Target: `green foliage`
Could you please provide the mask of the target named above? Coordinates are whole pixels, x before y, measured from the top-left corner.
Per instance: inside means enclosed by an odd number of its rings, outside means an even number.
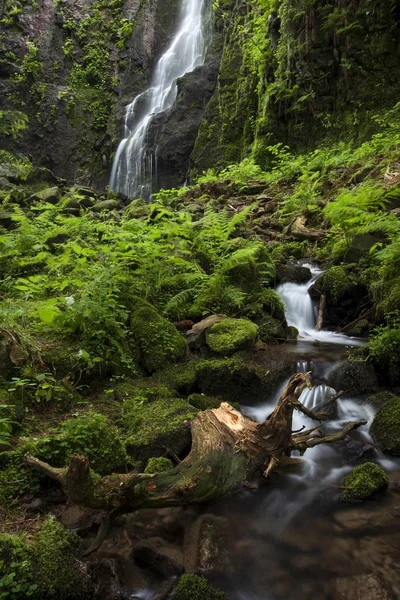
[[[35,536],[34,561],[36,572],[35,577],[41,597],[49,597],[55,600],[72,599],[77,600],[88,596],[89,589],[89,578],[84,569],[83,564],[78,562],[80,542],[79,538],[75,533],[67,531],[53,518],[48,518]]]
[[[54,436],[44,436],[37,443],[35,451],[39,457],[55,466],[64,466],[72,455],[79,454],[88,458],[94,471],[102,476],[124,468],[127,460],[124,444],[121,439],[118,429],[108,421],[104,415],[91,412],[84,415],[64,421],[61,427],[60,433]]]
[[[19,111],[8,111],[0,110],[0,135],[10,136],[14,138],[18,137],[21,133],[27,129],[28,125],[28,119],[27,115]]]
[[[228,356],[237,351],[251,348],[257,339],[258,335],[258,326],[246,319],[225,319],[214,325],[210,330],[207,337],[207,342],[211,350],[216,353]]]
[[[173,600],[227,600],[226,595],[220,590],[212,586],[205,577],[191,574],[185,574],[181,576],[177,585],[174,589],[172,596]]]
[[[328,301],[334,305],[336,305],[344,295],[350,288],[351,283],[344,267],[340,266],[335,266],[327,270],[320,279],[319,284],[327,296]]]
[[[385,471],[378,465],[374,463],[368,462],[354,468],[346,477],[343,485],[351,489],[344,490],[340,497],[344,500],[356,500],[361,501],[369,498],[388,487],[389,479]]]
[[[378,410],[376,414],[370,429],[370,433],[381,451],[398,456],[400,455],[400,398],[396,397],[391,399],[383,404]]]
[[[26,598],[37,598],[37,584],[35,581],[35,571],[33,561],[33,549],[27,545],[21,536],[15,536],[4,534],[0,534],[0,596],[1,600],[23,600]]]
[[[34,537],[33,543],[29,544],[23,540],[22,536],[0,535],[0,599],[5,600],[23,600],[28,597],[34,600],[41,600],[46,597],[55,600],[78,600],[89,597],[90,587],[89,578],[84,569],[83,564],[78,562],[80,541],[77,535],[66,530],[52,518],[48,518]]]
[[[165,457],[153,457],[149,459],[144,472],[148,474],[155,474],[163,472],[172,468],[173,466],[171,460]]]
[[[214,408],[218,408],[221,404],[221,400],[217,398],[198,393],[192,393],[188,398],[188,403],[202,411]]]

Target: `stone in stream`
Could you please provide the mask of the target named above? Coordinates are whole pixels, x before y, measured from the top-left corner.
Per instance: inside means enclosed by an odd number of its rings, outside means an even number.
[[[375,370],[371,364],[368,364],[363,361],[344,361],[333,369],[328,378],[328,385],[338,391],[344,391],[346,396],[350,396],[355,397],[367,393],[372,393],[378,389],[378,379]]]
[[[379,573],[370,573],[351,577],[338,578],[335,582],[333,600],[395,600],[389,583],[385,581]]]
[[[344,486],[350,489],[345,489],[341,495],[341,499],[347,501],[362,501],[368,499],[387,488],[389,483],[389,479],[385,471],[378,465],[372,462],[368,462],[354,468],[346,477],[344,481]]]
[[[276,272],[276,277],[277,283],[281,284],[286,283],[290,283],[301,284],[306,283],[311,280],[312,276],[311,270],[307,267],[292,264],[288,264],[284,266],[277,267]]]
[[[228,520],[211,514],[207,514],[201,516],[189,526],[185,534],[184,543],[184,559],[185,571],[191,573],[196,573],[200,572],[208,575],[219,573],[230,574],[233,570],[230,555],[228,550],[229,526]]]
[[[133,556],[148,567],[167,578],[182,574],[184,571],[183,557],[181,549],[174,545],[169,543],[160,537],[153,537],[136,543],[133,549]]]
[[[371,435],[381,451],[390,454],[398,456],[400,455],[400,397],[395,397],[382,405],[376,414],[371,426],[370,431]]]

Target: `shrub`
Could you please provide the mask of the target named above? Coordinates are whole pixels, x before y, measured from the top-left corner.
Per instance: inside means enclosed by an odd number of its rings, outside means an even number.
[[[172,468],[173,466],[171,460],[165,457],[153,457],[148,460],[148,462],[144,472],[148,474],[155,474],[163,472]]]
[[[26,598],[37,597],[36,593],[38,585],[35,581],[35,572],[33,562],[33,554],[32,549],[25,542],[21,536],[16,536],[0,534],[0,598],[6,600],[23,600]]]
[[[205,577],[191,574],[185,574],[181,576],[177,585],[173,590],[172,599],[175,600],[227,600],[226,595],[220,590],[209,583]]]
[[[64,466],[70,457],[74,454],[80,454],[88,458],[94,471],[101,475],[105,475],[124,467],[127,460],[125,448],[117,428],[111,424],[104,415],[93,412],[65,421],[62,425],[60,434],[52,437],[45,437],[38,442],[36,452],[39,457],[48,461],[55,466]]]

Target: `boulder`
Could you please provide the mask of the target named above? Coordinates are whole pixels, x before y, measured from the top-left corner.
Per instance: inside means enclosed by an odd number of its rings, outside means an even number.
[[[46,202],[50,204],[57,204],[62,196],[61,189],[57,186],[53,186],[55,187],[46,188],[34,194],[29,198],[29,202]]]
[[[210,349],[217,354],[229,356],[240,350],[250,349],[257,340],[258,334],[258,326],[247,319],[241,319],[227,318],[211,327],[207,335],[207,343]]]
[[[345,464],[351,465],[355,465],[359,464],[361,460],[370,460],[376,458],[376,451],[374,447],[359,440],[354,439],[348,436],[344,440],[338,441],[333,443],[332,447],[340,456]]]
[[[63,526],[67,529],[78,533],[86,531],[92,528],[94,524],[98,522],[97,516],[98,514],[93,510],[75,505],[71,505],[66,507],[61,516],[60,521]]]
[[[276,277],[277,283],[283,284],[284,283],[294,283],[298,284],[307,283],[312,277],[312,273],[308,267],[290,264],[286,264],[288,265],[277,267],[276,270]]]
[[[92,208],[93,212],[98,213],[100,213],[104,211],[111,211],[118,208],[119,204],[117,200],[113,199],[108,199],[110,200],[105,200],[97,202]]]
[[[199,517],[195,522],[191,524],[185,534],[184,545],[184,557],[185,571],[189,573],[203,573],[207,575],[222,573],[228,574],[233,572],[233,567],[228,549],[229,527],[229,523],[226,519],[211,514],[207,514]]]
[[[328,378],[328,385],[338,391],[344,391],[347,396],[357,396],[368,393],[372,393],[378,389],[378,379],[375,370],[372,365],[363,361],[343,361],[331,372]]]
[[[378,409],[384,404],[389,401],[399,399],[399,396],[392,392],[388,390],[381,390],[373,394],[368,395],[366,399],[366,403],[370,404],[374,407]]]
[[[138,460],[146,460],[150,458],[165,455],[166,449],[171,450],[180,457],[190,449],[191,440],[189,422],[199,412],[184,400],[179,398],[160,399],[148,404],[138,401],[134,398],[124,403],[124,418],[130,434],[126,442],[128,453]]]
[[[368,573],[351,577],[337,578],[334,585],[334,589],[333,600],[394,600],[394,596],[392,592],[390,584],[378,573]]]
[[[370,433],[378,447],[383,452],[399,456],[400,454],[400,397],[395,397],[382,405],[377,412],[370,428]]]
[[[378,465],[372,462],[368,462],[354,468],[345,478],[344,482],[344,486],[350,488],[344,490],[341,495],[341,499],[347,501],[360,501],[368,499],[387,488],[389,483],[389,479],[385,471]]]
[[[138,542],[133,549],[133,554],[134,558],[138,559],[148,567],[159,573],[166,578],[182,574],[184,570],[182,551],[177,547],[167,542],[159,537],[154,537]]]
[[[216,324],[224,320],[225,317],[222,315],[212,315],[208,317],[197,323],[187,332],[186,337],[190,349],[199,349],[204,346],[206,346],[206,336],[209,329]]]

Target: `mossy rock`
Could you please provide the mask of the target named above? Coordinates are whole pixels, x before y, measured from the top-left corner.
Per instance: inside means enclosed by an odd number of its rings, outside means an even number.
[[[258,335],[258,326],[246,319],[239,319],[227,318],[211,327],[207,335],[207,341],[208,345],[213,352],[226,356],[229,356],[238,351],[249,349],[253,346],[257,339]]]
[[[388,487],[389,479],[385,471],[378,465],[372,462],[368,462],[354,468],[346,477],[343,485],[352,489],[345,489],[341,495],[341,500],[352,501],[361,501],[369,498]]]
[[[154,474],[161,473],[174,467],[171,460],[165,457],[153,457],[149,459],[144,472],[148,474]]]
[[[328,304],[332,306],[338,306],[341,300],[345,295],[349,294],[354,287],[354,283],[350,279],[344,267],[340,266],[334,266],[327,270],[320,278],[317,283],[317,286],[326,296]]]
[[[285,307],[279,295],[272,289],[268,288],[253,296],[251,301],[245,308],[243,314],[259,325],[265,317],[271,317],[285,323]]]
[[[225,594],[225,593],[210,584],[207,579],[202,576],[191,574],[183,574],[180,578],[178,583],[174,589],[172,595],[171,600],[229,600]]]
[[[262,342],[269,343],[277,343],[281,342],[286,341],[287,337],[287,331],[283,323],[280,321],[271,317],[265,317],[259,325],[259,337]]]
[[[329,374],[328,380],[328,384],[336,390],[343,390],[347,395],[356,396],[373,392],[378,389],[378,379],[376,373],[372,364],[367,363],[363,360],[353,359],[354,360],[344,361],[336,366],[333,371]]]
[[[133,399],[137,402],[141,401],[145,402],[149,402],[160,399],[171,398],[176,396],[176,391],[169,386],[156,380],[151,377],[140,380],[135,380],[122,382],[113,387],[112,391],[116,399],[122,401]]]
[[[149,304],[139,301],[138,306],[134,309],[131,324],[131,330],[139,349],[141,365],[150,373],[162,369],[169,363],[174,363],[183,360],[186,355],[187,349],[187,345],[185,339],[176,329],[174,325],[158,314],[156,310]]]
[[[102,414],[91,412],[76,418],[69,419],[62,424],[60,432],[56,435],[43,437],[36,443],[35,455],[56,467],[63,467],[72,455],[79,454],[87,457],[93,470],[100,475],[105,475],[118,471],[125,470],[127,459],[125,448],[118,429]]]
[[[370,428],[370,433],[379,448],[383,452],[397,456],[400,455],[400,398],[396,397],[384,403],[377,412]]]
[[[386,390],[382,390],[370,395],[366,398],[366,402],[376,408],[380,408],[382,406],[387,402],[393,400],[400,399],[396,394],[390,391]]]
[[[197,375],[196,370],[198,361],[194,360],[190,360],[178,365],[170,365],[155,375],[156,379],[161,382],[166,384],[180,394],[188,395],[188,394],[196,389],[196,381]]]
[[[188,402],[193,406],[197,408],[202,411],[209,409],[218,408],[221,403],[221,399],[209,396],[199,393],[192,393],[188,398]]]
[[[124,414],[125,422],[130,434],[126,441],[127,452],[135,459],[142,460],[163,455],[167,447],[178,455],[182,455],[190,449],[191,440],[190,429],[187,422],[195,417],[198,411],[181,398],[154,400],[150,404],[137,403],[134,399],[124,403]]]

